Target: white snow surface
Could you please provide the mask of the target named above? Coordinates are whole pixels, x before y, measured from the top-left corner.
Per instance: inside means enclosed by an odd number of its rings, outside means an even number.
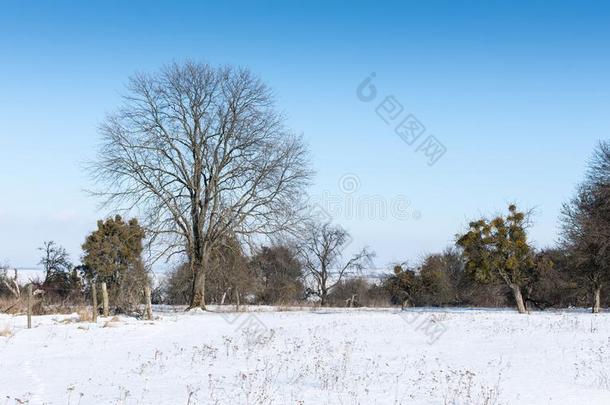
[[[536,312],[522,316],[511,310],[467,310],[417,309],[402,312],[396,309],[309,309],[281,311],[270,308],[249,307],[247,312],[197,311],[187,313],[167,307],[156,307],[154,322],[125,317],[114,321],[101,317],[96,324],[78,321],[78,315],[33,317],[33,328],[27,330],[25,316],[0,315],[0,404],[398,404],[610,404],[610,313],[594,315],[581,311]]]

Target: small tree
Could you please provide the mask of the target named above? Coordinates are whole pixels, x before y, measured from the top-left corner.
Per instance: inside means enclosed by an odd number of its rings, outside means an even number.
[[[212,302],[223,304],[228,301],[238,305],[243,301],[242,297],[250,296],[253,297],[257,289],[256,281],[254,273],[248,265],[248,261],[237,238],[226,236],[222,242],[218,243],[210,255],[208,271],[208,280],[206,283],[206,293]]]
[[[544,309],[548,307],[557,307],[562,308],[579,305],[578,298],[579,293],[578,286],[571,271],[573,267],[571,259],[565,250],[556,248],[542,250],[536,253],[536,261],[537,265],[524,288],[524,298],[526,303],[530,303],[539,308]]]
[[[45,277],[42,284],[38,283],[37,287],[45,292],[45,300],[50,300],[59,299],[64,300],[69,299],[74,300],[80,295],[81,289],[80,279],[75,277],[75,273],[72,268],[73,267],[69,255],[65,249],[52,241],[43,242],[43,246],[38,249],[44,253],[39,263],[45,269]]]
[[[418,287],[419,281],[414,271],[406,267],[406,263],[401,264],[397,264],[393,266],[393,274],[384,279],[383,284],[384,287],[390,295],[390,302],[395,305],[400,304],[403,309],[414,304],[414,294]]]
[[[106,282],[110,290],[110,295],[119,311],[129,310],[139,302],[143,288],[149,282],[142,258],[144,231],[135,218],[126,222],[118,215],[105,221],[100,220],[97,224],[98,229],[89,235],[82,247],[85,253],[83,258],[85,277],[89,282]]]
[[[526,214],[518,211],[516,205],[509,205],[509,214],[505,217],[499,216],[489,221],[483,219],[469,223],[470,230],[463,235],[458,237],[457,243],[463,250],[466,260],[466,269],[474,274],[475,278],[480,282],[488,283],[500,278],[512,291],[519,313],[527,313],[521,290],[536,265],[535,255],[527,240],[526,229]]]
[[[42,265],[45,272],[45,283],[55,276],[61,273],[68,273],[72,266],[68,253],[63,247],[58,245],[53,241],[45,241],[39,250],[43,252],[43,256],[38,264]]]
[[[350,239],[349,234],[343,228],[327,223],[322,224],[315,222],[311,222],[306,225],[303,239],[298,248],[299,255],[303,263],[305,271],[312,285],[308,290],[310,294],[319,297],[321,306],[327,305],[327,297],[330,291],[348,275],[363,268],[366,262],[371,260],[374,254],[365,248],[346,261],[342,262],[343,251]]]
[[[422,300],[424,305],[455,305],[461,303],[460,288],[464,274],[464,265],[462,255],[454,248],[450,248],[441,253],[426,255],[419,269],[419,276],[421,283],[420,300]]]
[[[259,300],[267,304],[287,303],[296,301],[304,295],[304,286],[302,281],[303,273],[301,264],[298,259],[295,252],[290,247],[278,245],[280,246],[262,247],[260,251],[252,258],[250,265],[254,270],[260,280],[261,288],[259,295]]]

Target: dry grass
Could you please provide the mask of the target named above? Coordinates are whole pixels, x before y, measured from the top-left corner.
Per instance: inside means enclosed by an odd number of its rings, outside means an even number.
[[[76,311],[79,317],[80,322],[91,322],[93,318],[93,316],[91,308],[83,307],[79,307]]]
[[[122,325],[123,323],[117,316],[113,316],[110,320],[106,321],[103,326],[104,328],[113,327],[117,327]]]
[[[11,326],[7,324],[3,324],[5,325],[0,325],[0,337],[10,337],[13,335],[13,331]]]
[[[93,318],[91,308],[84,306],[78,307],[73,307],[71,312],[68,312],[70,316],[57,322],[62,324],[77,323],[87,322],[91,322]],[[61,312],[56,314],[62,314]]]
[[[25,313],[27,310],[26,303],[20,300],[13,297],[4,297],[0,299],[0,313],[14,314],[18,314]]]

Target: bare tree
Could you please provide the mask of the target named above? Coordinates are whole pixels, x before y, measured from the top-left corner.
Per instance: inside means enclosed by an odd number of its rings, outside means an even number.
[[[158,255],[168,258],[176,254],[187,254],[193,275],[190,307],[205,307],[205,277],[211,250],[229,233],[245,240],[267,235],[289,228],[298,219],[293,210],[300,205],[303,188],[311,176],[306,148],[301,140],[286,129],[283,117],[276,110],[270,89],[247,70],[228,67],[214,68],[208,64],[189,63],[169,65],[156,75],[138,74],[131,78],[123,107],[106,119],[101,128],[103,143],[96,163],[92,164],[92,172],[99,185],[106,204],[127,210],[136,209],[157,246],[165,246]]]
[[[351,239],[348,233],[343,228],[328,223],[308,222],[305,226],[301,241],[298,245],[298,253],[303,263],[304,269],[311,283],[310,293],[320,298],[321,306],[327,305],[327,296],[345,277],[362,269],[375,256],[365,248],[346,261],[342,261],[343,251]]]
[[[0,281],[4,286],[15,298],[19,298],[21,293],[20,288],[18,281],[18,273],[17,269],[13,269],[13,275],[9,276],[8,272],[10,269],[7,263],[6,265],[0,265]]]
[[[584,182],[580,185],[574,198],[562,207],[562,241],[574,260],[577,272],[587,283],[591,289],[592,295],[592,308],[593,314],[599,312],[601,307],[601,288],[610,281],[610,142],[600,142],[589,164],[588,171]]]
[[[53,241],[45,241],[39,250],[43,252],[43,256],[38,264],[42,265],[45,271],[45,281],[48,281],[54,274],[68,272],[72,266],[68,253],[63,247],[58,245]]]

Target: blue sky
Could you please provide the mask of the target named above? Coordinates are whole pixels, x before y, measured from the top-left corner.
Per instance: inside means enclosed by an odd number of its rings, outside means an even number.
[[[572,194],[596,141],[610,135],[610,52],[610,7],[602,2],[485,1],[357,2],[162,2],[146,1],[36,2],[4,1],[0,9],[0,259],[16,266],[34,266],[38,261],[37,246],[50,238],[67,247],[76,262],[80,257],[80,244],[104,212],[96,210],[97,202],[82,192],[90,186],[82,164],[94,156],[100,120],[117,106],[127,78],[136,71],[152,71],[169,62],[187,59],[249,67],[275,90],[279,108],[286,113],[289,126],[307,140],[317,174],[311,193],[317,197],[326,193],[345,198],[337,185],[346,173],[357,176],[360,188],[350,197],[358,201],[371,195],[389,203],[399,196],[408,198],[417,219],[335,217],[354,235],[353,249],[366,244],[378,253],[378,267],[399,259],[414,262],[423,254],[444,249],[472,217],[502,211],[511,200],[536,211],[531,237],[539,247],[552,245],[557,238],[559,206]],[[375,113],[376,102],[364,103],[356,97],[356,87],[373,71],[380,98],[391,95],[420,120],[445,146],[448,152],[431,168],[424,156],[402,141]]]

